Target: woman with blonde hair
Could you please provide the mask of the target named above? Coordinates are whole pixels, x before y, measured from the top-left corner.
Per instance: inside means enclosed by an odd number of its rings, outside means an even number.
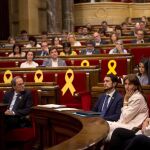
[[[76,37],[75,34],[71,33],[69,33],[67,37],[67,41],[70,42],[71,46],[81,46],[81,43],[78,41],[76,41]]]

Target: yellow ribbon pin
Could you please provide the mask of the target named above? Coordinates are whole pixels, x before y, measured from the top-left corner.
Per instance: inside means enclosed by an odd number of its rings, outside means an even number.
[[[115,71],[116,65],[117,67],[117,62],[114,60],[110,60],[108,63],[109,72],[108,70],[107,74],[111,74],[111,73],[115,75],[118,73]]]
[[[72,83],[74,79],[74,74],[72,69],[68,69],[65,75],[65,79],[66,83],[62,89],[60,90],[64,93],[61,94],[64,95],[68,89],[69,89],[72,95],[73,95],[76,90],[75,89]],[[69,77],[68,75],[70,72],[71,76]]]
[[[86,66],[90,66],[89,61],[87,60],[83,60],[81,63],[82,68],[83,67]]]
[[[43,81],[43,74],[42,70],[38,70],[35,72],[34,79],[35,83],[42,83]]]
[[[11,82],[13,78],[12,72],[10,70],[6,70],[3,77],[4,83],[11,83]],[[8,76],[9,76],[9,77],[8,78]]]

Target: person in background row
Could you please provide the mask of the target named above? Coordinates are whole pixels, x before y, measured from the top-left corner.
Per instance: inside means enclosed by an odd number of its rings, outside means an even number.
[[[62,47],[61,42],[61,38],[58,37],[54,37],[52,40],[52,45],[55,47]]]
[[[146,85],[150,84],[149,78],[150,74],[148,73],[150,73],[149,68],[150,70],[149,66],[150,68],[149,63],[149,59],[147,58],[142,58],[140,62],[139,61],[138,70],[137,77],[138,77],[141,84],[142,85]]]
[[[67,37],[67,41],[70,42],[71,46],[81,46],[81,43],[80,42],[76,40],[76,38],[75,34],[71,33],[69,33]]]
[[[101,39],[101,37],[99,33],[98,32],[94,32],[93,35],[93,40],[94,46],[99,46],[105,44],[107,44],[107,42]]]
[[[109,121],[116,121],[120,118],[121,110],[121,109],[123,105],[123,97],[116,89],[118,82],[118,77],[112,74],[109,74],[104,77],[104,87],[105,93],[99,96],[98,100],[92,110],[98,112],[102,113],[100,115],[100,116]],[[105,106],[106,104],[106,108]]]
[[[87,39],[91,38],[91,34],[90,36],[89,31],[87,27],[83,27],[82,31],[82,35],[81,38],[83,38]]]
[[[126,51],[128,50],[124,49],[123,42],[122,40],[117,40],[115,44],[115,48],[111,49],[109,52],[109,54],[125,54],[128,52]]]
[[[32,51],[28,51],[26,54],[26,61],[22,63],[21,62],[20,68],[36,68],[38,65],[39,67],[38,62],[37,64],[34,60],[33,62],[34,57],[34,53]]]
[[[131,17],[127,17],[125,20],[126,24],[129,25],[133,25],[135,23],[133,22]]]
[[[20,40],[27,41],[28,41],[28,32],[25,30],[21,30],[20,35]]]
[[[48,44],[46,41],[43,41],[41,44],[41,49],[43,50],[37,50],[36,52],[36,56],[48,56],[49,53]]]
[[[92,25],[89,23],[88,22],[85,26],[87,27],[89,33],[92,32]]]
[[[116,43],[118,39],[118,34],[114,32],[114,34],[113,32],[110,36],[110,44],[116,44]]]
[[[10,55],[9,53],[9,57],[25,57],[26,53],[24,52],[22,52],[21,47],[19,44],[14,44],[13,49],[13,51]]]
[[[67,56],[72,55],[70,56],[74,55],[78,55],[77,54],[76,52],[72,50],[71,45],[69,42],[64,42],[63,45],[63,50],[64,51],[60,52],[60,56]]]
[[[122,29],[120,25],[116,25],[114,31],[117,35],[119,37],[123,36],[122,35]]]
[[[135,33],[136,39],[132,41],[132,43],[141,44],[148,42],[144,39],[144,31],[140,29],[136,30]]]
[[[145,150],[149,150],[150,148],[150,118],[148,118],[143,122],[142,127],[142,129],[136,133],[134,130],[130,130],[122,128],[119,128],[115,129],[112,135],[112,137],[110,141],[110,145],[109,150],[143,150],[141,149]]]
[[[121,110],[121,115],[118,121],[114,122],[110,121],[107,121],[109,125],[110,129],[109,133],[107,137],[106,141],[110,141],[113,131],[117,128],[125,128],[130,130],[134,128],[135,127],[140,127],[145,119],[148,117],[149,113],[148,107],[145,99],[143,95],[142,94],[142,88],[138,78],[135,74],[128,74],[124,79],[125,95],[124,97],[123,106]]]
[[[57,48],[53,47],[52,46],[49,50],[49,58],[44,60],[42,66],[56,67],[61,66],[66,66],[66,65],[65,61],[59,58],[58,57],[58,52]]]
[[[13,78],[11,83],[12,87],[11,91],[5,93],[4,97],[3,98],[3,103],[8,104],[8,107],[4,114],[5,114],[4,118],[6,126],[6,129],[11,130],[9,129],[20,128],[27,127],[31,127],[31,123],[29,119],[29,115],[31,108],[33,104],[32,99],[32,95],[30,91],[26,90],[25,89],[24,83],[23,79],[19,76],[17,76]]]
[[[37,43],[37,39],[33,36],[30,36],[29,39],[29,44],[26,45],[26,48],[30,48],[35,47],[40,48],[42,46]]]
[[[100,54],[100,50],[95,49],[95,47],[93,41],[90,40],[86,42],[86,49],[81,50],[80,53],[82,55],[89,55],[96,54]]]
[[[16,42],[15,38],[13,36],[9,36],[8,39],[8,43],[4,44],[6,45],[4,46],[8,48],[9,46],[11,49]]]

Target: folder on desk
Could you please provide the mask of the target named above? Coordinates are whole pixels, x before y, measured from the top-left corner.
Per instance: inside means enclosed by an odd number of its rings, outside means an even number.
[[[88,111],[78,111],[73,114],[84,116],[94,117],[95,116],[100,116],[102,114],[100,112]]]

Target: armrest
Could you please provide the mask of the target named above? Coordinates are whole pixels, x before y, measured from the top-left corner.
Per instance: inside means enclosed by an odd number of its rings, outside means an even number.
[[[84,91],[76,93],[73,95],[81,101],[82,109],[86,111],[92,110],[91,109],[91,96],[90,92],[86,91]]]
[[[78,92],[73,95],[76,97],[82,98],[80,97],[87,95],[91,95],[90,92],[86,91],[81,91],[83,92]]]

